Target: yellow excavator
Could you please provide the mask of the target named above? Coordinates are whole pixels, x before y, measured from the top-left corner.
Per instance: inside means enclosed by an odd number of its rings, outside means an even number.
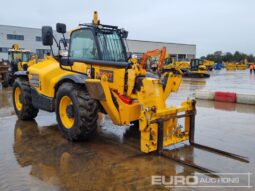
[[[237,63],[236,65],[236,69],[239,70],[246,70],[247,68],[248,63],[247,59],[246,59],[242,60],[242,61]]]
[[[113,123],[120,126],[132,124],[139,124],[135,128],[139,128],[140,134],[140,150],[144,153],[149,153],[157,151],[161,155],[181,163],[187,165],[197,168],[202,171],[212,173],[212,171],[195,164],[172,157],[166,147],[187,141],[193,146],[217,152],[242,161],[247,162],[247,158],[205,146],[196,143],[194,138],[195,132],[195,126],[196,104],[195,100],[186,100],[179,106],[167,106],[166,100],[172,92],[177,92],[182,79],[181,75],[169,72],[160,77],[148,76],[147,71],[138,63],[128,62],[128,58],[126,48],[124,42],[128,36],[128,32],[115,26],[101,24],[98,18],[97,12],[95,12],[92,24],[80,24],[78,28],[73,30],[70,35],[70,43],[67,57],[60,54],[51,56],[41,62],[29,67],[27,71],[20,71],[15,74],[16,79],[13,85],[13,102],[14,109],[19,119],[24,120],[33,120],[41,109],[51,112],[55,111],[59,129],[68,140],[73,141],[86,140],[92,137],[96,133],[97,127],[98,112],[108,114]],[[44,46],[52,46],[54,37],[52,28],[45,25],[42,29],[42,41]],[[66,25],[58,23],[56,26],[56,31],[63,34],[66,34]],[[56,42],[60,52],[61,47],[66,50],[65,42],[62,47],[60,42]],[[183,118],[183,125],[180,124],[180,118]]]
[[[204,65],[203,61],[199,59],[193,59],[189,62],[185,61],[177,61],[175,62],[173,58],[167,57],[165,60],[165,64],[163,68],[163,71],[172,71],[173,69],[180,72],[183,76],[183,77],[196,78],[206,78],[210,77],[210,74],[208,73],[208,69],[207,65]]]
[[[13,44],[12,48],[8,50],[8,61],[9,69],[7,73],[4,76],[2,84],[5,88],[12,85],[14,80],[14,73],[18,71],[26,71],[28,67],[29,67],[34,64],[35,64],[37,59],[35,55],[32,55],[31,51],[29,50],[21,49],[19,45],[20,44]]]
[[[202,63],[206,68],[208,71],[212,71],[214,67],[214,61],[208,60],[203,60]]]
[[[225,67],[227,71],[232,71],[236,70],[236,63],[234,62],[227,62],[226,64],[225,62]]]
[[[141,60],[140,64],[142,68],[148,70],[146,71],[158,72],[160,71],[159,68],[163,68],[162,67],[164,63],[166,52],[166,47],[161,48],[163,49],[157,49],[145,52],[142,57]],[[154,61],[154,62],[151,66],[147,67],[146,64],[149,58],[152,58],[155,57],[153,58],[158,57],[160,58],[156,61]]]
[[[176,61],[175,64],[176,62],[176,67],[177,67],[181,70],[186,70],[190,68],[190,62],[185,60],[181,60],[183,61]]]
[[[190,62],[188,61],[174,61],[176,60],[169,55],[171,54],[167,54],[164,62],[163,70],[166,71],[172,71],[173,69],[175,70],[179,70],[183,72],[186,72],[190,67]]]
[[[202,60],[198,59],[192,59],[190,63],[190,69],[183,73],[183,77],[194,78],[206,78],[210,77],[210,74],[209,74],[205,65],[203,65]]]

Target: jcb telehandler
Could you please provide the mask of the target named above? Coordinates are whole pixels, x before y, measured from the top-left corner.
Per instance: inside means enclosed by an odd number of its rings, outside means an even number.
[[[106,25],[100,24],[96,11],[92,24],[82,24],[76,29],[71,32],[68,57],[64,57],[60,54],[49,58],[33,66],[29,67],[27,71],[21,71],[16,73],[16,79],[13,86],[13,102],[14,108],[19,119],[26,120],[31,120],[36,117],[39,109],[45,110],[51,112],[56,112],[56,115],[59,128],[67,139],[74,141],[87,139],[95,133],[97,126],[98,111],[102,112],[109,115],[114,124],[121,125],[125,125],[138,122],[141,137],[140,144],[141,151],[145,153],[156,151],[165,156],[163,148],[172,145],[188,140],[194,146],[203,146],[197,145],[194,141],[194,129],[196,109],[194,100],[189,100],[185,101],[178,107],[173,106],[167,107],[166,100],[171,92],[176,92],[181,82],[181,75],[176,75],[172,73],[164,74],[164,79],[147,76],[147,72],[139,64],[129,63],[124,41],[127,38],[128,32],[115,26]],[[42,29],[42,40],[44,45],[53,46],[53,39],[60,48],[60,45],[53,35],[52,27],[44,26]],[[67,27],[63,24],[57,24],[57,32],[65,34]],[[184,118],[184,127],[178,125],[178,118]],[[199,168],[207,172],[205,168],[199,167],[192,163],[188,165]],[[237,159],[246,160],[239,156],[235,156]],[[179,158],[178,162],[183,162]]]
[[[8,50],[8,60],[9,68],[8,72],[4,75],[3,81],[2,83],[3,87],[7,87],[12,85],[14,81],[14,73],[18,71],[26,71],[28,67],[36,63],[36,59],[32,54],[30,50],[25,50],[20,48],[19,44],[13,44],[11,49]]]

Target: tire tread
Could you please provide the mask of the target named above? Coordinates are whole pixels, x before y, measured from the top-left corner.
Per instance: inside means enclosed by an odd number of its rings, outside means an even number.
[[[72,93],[76,99],[77,103],[77,124],[76,122],[74,123],[78,126],[70,128],[73,130],[68,130],[63,126],[58,113],[58,109],[56,109],[58,124],[59,122],[59,127],[60,129],[67,138],[72,141],[77,141],[89,139],[96,132],[97,126],[97,117],[98,109],[96,100],[92,99],[89,95],[85,88],[72,83],[66,82],[60,86],[57,92],[56,100],[56,104],[59,104],[61,98],[61,94],[65,93],[72,92]],[[56,108],[58,108],[58,105],[56,105]]]
[[[39,111],[39,110],[33,107],[31,92],[31,88],[28,81],[26,79],[18,78],[17,78],[14,83],[14,86],[12,87],[18,86],[21,88],[22,94],[22,99],[23,97],[22,104],[22,109],[21,111],[17,111],[15,107],[16,114],[17,114],[19,119],[24,120],[33,120],[37,115]],[[13,102],[15,102],[14,99],[13,97]]]

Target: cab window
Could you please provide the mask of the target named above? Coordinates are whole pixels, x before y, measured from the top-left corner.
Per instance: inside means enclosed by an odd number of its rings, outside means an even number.
[[[31,56],[32,55],[28,52],[26,52],[22,54],[22,61],[24,62],[28,62],[30,60]]]
[[[70,51],[69,53],[70,57],[75,58],[90,59],[97,60],[99,59],[97,47],[95,41],[94,36],[91,30],[83,29],[85,30],[80,30],[73,32],[71,38]]]
[[[125,53],[121,40],[120,36],[116,33],[118,32],[108,32],[110,33],[104,32],[98,32],[97,35],[102,55],[102,60],[106,61],[110,61],[125,62],[126,60]]]

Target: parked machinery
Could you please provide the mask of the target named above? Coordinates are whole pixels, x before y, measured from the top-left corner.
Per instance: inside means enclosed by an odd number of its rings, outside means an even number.
[[[242,61],[237,63],[236,65],[236,69],[239,70],[246,70],[247,68],[248,63],[247,59],[246,59],[242,60]]]
[[[232,71],[236,70],[236,63],[234,62],[227,62],[226,64],[225,62],[225,67],[227,71]]]
[[[190,62],[188,61],[183,60],[181,61],[175,61],[175,59],[170,56],[170,55],[169,53],[166,57],[165,61],[164,62],[163,70],[166,71],[172,71],[173,69],[182,71],[183,72],[187,72],[185,71],[189,70],[190,66]]]
[[[19,45],[17,44],[13,44],[12,48],[8,50],[8,63],[9,67],[8,71],[5,75],[2,83],[3,87],[7,87],[12,85],[14,80],[14,73],[18,71],[26,71],[28,67],[36,63],[36,56],[32,56],[32,54],[30,50],[28,50],[20,49]]]
[[[210,77],[210,75],[207,70],[206,66],[203,65],[202,60],[198,59],[192,59],[190,63],[190,69],[183,73],[184,78],[185,77],[194,78],[206,78]]]
[[[6,74],[7,75],[9,67],[6,62],[2,61],[0,61],[0,82],[2,82],[5,78]]]
[[[159,72],[161,71],[159,70],[163,67],[165,58],[166,56],[166,48],[164,47],[161,49],[157,49],[150,51],[145,52],[142,57],[141,60],[140,64],[143,69],[152,70],[154,72],[158,71]],[[152,57],[159,57],[159,61],[158,59],[157,62],[152,63],[149,67],[146,65],[149,58],[151,58]]]
[[[183,71],[185,71],[190,68],[190,62],[186,60],[183,60],[179,61],[174,62],[176,63],[176,67]]]
[[[215,62],[210,60],[203,60],[202,63],[206,68],[208,71],[212,71],[214,67]]]
[[[140,63],[129,63],[125,46],[123,41],[127,38],[128,32],[115,26],[106,25],[100,24],[96,11],[92,24],[80,24],[79,28],[72,31],[70,37],[69,54],[67,58],[60,55],[54,56],[28,68],[28,71],[24,71],[16,73],[16,79],[13,85],[13,101],[15,111],[19,119],[26,120],[32,120],[37,116],[39,109],[51,112],[56,112],[57,121],[60,130],[66,138],[72,141],[76,141],[91,138],[96,131],[97,127],[98,110],[108,115],[115,125],[127,125],[131,123],[138,124],[140,132],[140,148],[142,152],[147,153],[155,151],[169,158],[182,163],[199,169],[205,172],[213,172],[193,163],[189,163],[178,158],[169,156],[169,151],[165,150],[165,147],[189,140],[190,144],[194,146],[227,155],[238,160],[247,161],[244,157],[239,156],[195,143],[194,138],[196,109],[194,100],[186,100],[179,106],[174,106],[168,107],[165,102],[170,93],[178,91],[181,81],[181,75],[170,72],[165,74],[162,79],[154,76],[149,77],[147,72]],[[53,46],[53,31],[51,27],[42,27],[42,40],[44,45]],[[67,27],[63,24],[57,24],[57,32],[65,34]],[[184,118],[184,124],[182,127],[178,122],[179,118]],[[60,49],[60,42],[58,46]],[[158,70],[163,69],[159,67]]]

